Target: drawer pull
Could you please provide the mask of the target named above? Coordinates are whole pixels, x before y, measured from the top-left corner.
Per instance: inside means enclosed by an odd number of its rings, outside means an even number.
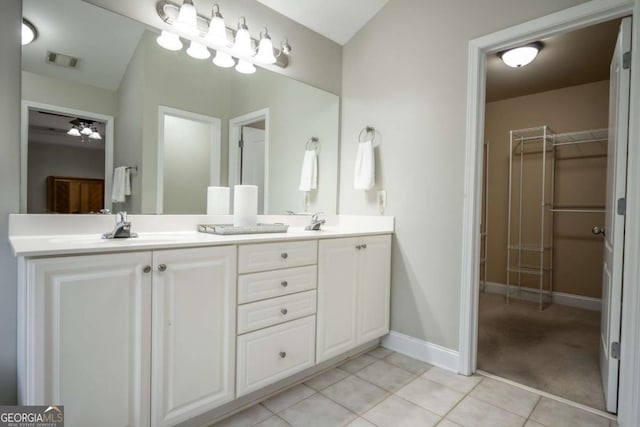
[[[279,355],[281,358],[285,358],[287,354],[285,353],[287,352],[280,352]]]
[[[286,308],[282,308],[284,309],[281,309],[281,313],[284,315],[285,315],[289,312],[288,311]]]
[[[284,252],[285,253],[281,253],[281,257],[284,259],[287,259],[288,257],[288,253]]]
[[[162,264],[158,265],[158,269],[161,273],[162,272],[166,271],[167,267],[166,264]]]
[[[360,245],[356,245],[355,249],[356,248],[358,250],[359,250],[363,247]]]
[[[366,244],[362,244],[361,247],[362,249],[366,249],[367,247],[367,245]]]
[[[143,272],[146,273],[150,273],[152,269],[151,266],[147,265],[145,267],[144,265]]]
[[[286,288],[288,285],[288,281],[284,280],[285,281],[281,281],[281,286]]]

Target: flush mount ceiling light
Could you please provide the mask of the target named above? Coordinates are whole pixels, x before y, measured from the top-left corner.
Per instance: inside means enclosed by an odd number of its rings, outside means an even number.
[[[499,55],[503,62],[510,67],[519,68],[531,63],[536,57],[543,46],[541,42],[535,42],[533,43],[515,48],[499,53]]]
[[[289,63],[288,55],[291,51],[291,47],[286,39],[282,43],[279,49],[274,47],[267,29],[260,33],[259,40],[253,39],[247,27],[245,18],[242,16],[236,30],[226,26],[218,4],[213,5],[210,19],[198,14],[192,0],[185,0],[178,4],[172,2],[176,0],[160,0],[156,7],[159,17],[176,32],[165,29],[156,40],[161,47],[171,50],[180,50],[184,46],[181,38],[191,41],[187,53],[199,59],[209,58],[210,54],[209,49],[215,50],[216,54],[212,62],[218,66],[228,68],[237,65],[236,69],[240,72],[255,72],[255,64],[272,64],[285,69]],[[233,46],[228,35],[229,31],[233,36]],[[233,58],[245,60],[241,64]],[[253,46],[258,46],[257,55]],[[206,34],[200,30],[208,28]]]
[[[29,21],[23,18],[22,22],[21,35],[21,43],[23,46],[28,44],[32,42],[36,39],[38,34],[36,29],[34,25]]]

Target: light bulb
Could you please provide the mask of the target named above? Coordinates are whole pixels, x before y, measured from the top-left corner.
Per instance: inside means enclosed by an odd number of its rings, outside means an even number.
[[[84,126],[80,132],[83,135],[89,136],[90,135],[93,133],[91,129],[91,128],[86,125],[84,125]]]
[[[197,12],[191,0],[184,0],[182,5],[179,11],[178,17],[173,26],[179,31],[191,36],[195,36],[198,35],[199,31],[197,24]]]
[[[235,64],[235,60],[228,54],[224,52],[218,51],[217,51],[215,56],[212,62],[217,66],[224,68],[229,68],[234,66]]]
[[[254,53],[250,34],[246,25],[244,22],[244,18],[241,18],[236,34],[233,48],[233,52],[240,57],[252,57]]]
[[[68,135],[73,136],[81,136],[81,134],[77,127],[75,126],[74,125],[67,133]]]
[[[156,38],[157,43],[162,47],[168,50],[173,51],[177,51],[182,49],[183,45],[178,35],[169,32],[165,30],[162,30],[161,35]]]
[[[195,41],[191,41],[190,46],[186,51],[188,55],[196,59],[205,59],[209,58],[211,54],[208,49],[204,45],[200,43]]]
[[[28,44],[32,42],[37,37],[37,32],[34,26],[27,20],[23,19],[22,23],[21,32],[21,43],[23,46]]]
[[[239,59],[237,65],[236,64],[235,70],[243,74],[251,74],[256,72],[256,70],[255,66],[251,63],[243,59]]]
[[[529,45],[512,49],[505,52],[501,55],[502,61],[507,65],[514,68],[518,68],[526,65],[532,62],[536,57],[540,49],[540,45]]]
[[[265,32],[262,36],[259,44],[258,51],[257,55],[255,56],[255,60],[261,63],[266,64],[273,64],[277,61],[273,53],[273,45],[269,35]]]
[[[100,134],[98,133],[97,129],[94,128],[92,132],[89,136],[90,139],[99,140],[103,139],[102,138]]]

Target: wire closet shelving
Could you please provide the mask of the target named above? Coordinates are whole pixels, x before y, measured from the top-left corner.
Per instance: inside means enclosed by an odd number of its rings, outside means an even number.
[[[552,302],[553,284],[553,236],[555,215],[562,213],[604,213],[604,206],[584,205],[562,205],[556,199],[556,166],[559,150],[570,145],[599,143],[604,145],[604,154],[580,154],[576,156],[593,157],[606,156],[606,144],[608,140],[608,129],[598,129],[578,132],[556,133],[547,126],[510,130],[508,205],[507,238],[507,263],[506,304],[514,294],[521,295],[524,289],[537,291],[540,310]],[[537,290],[522,285],[524,277],[533,277],[533,283],[537,282]],[[526,181],[530,168],[533,185]]]

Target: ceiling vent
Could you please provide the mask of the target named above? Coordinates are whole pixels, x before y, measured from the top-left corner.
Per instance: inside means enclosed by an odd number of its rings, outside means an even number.
[[[51,64],[63,67],[76,69],[78,66],[79,58],[74,57],[67,55],[55,52],[48,51],[46,55],[46,61]]]

